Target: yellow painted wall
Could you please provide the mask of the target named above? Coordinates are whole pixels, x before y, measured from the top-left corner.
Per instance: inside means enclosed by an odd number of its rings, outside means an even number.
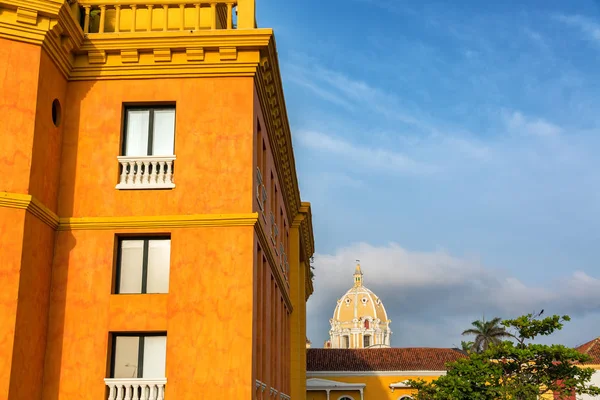
[[[318,376],[319,379],[323,379],[337,381],[347,383],[362,383],[366,384],[364,391],[364,400],[397,400],[403,396],[412,394],[413,390],[409,388],[395,389],[393,393],[390,388],[390,384],[412,379],[415,380],[421,379],[428,382],[438,378],[434,376],[400,376],[337,376],[333,377],[325,376]],[[345,395],[349,395],[355,400],[360,400],[360,391],[330,391],[330,400],[337,400]],[[327,399],[325,391],[306,391],[306,400],[323,400]]]

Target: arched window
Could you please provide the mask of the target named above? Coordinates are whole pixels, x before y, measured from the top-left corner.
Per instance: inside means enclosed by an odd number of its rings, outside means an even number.
[[[355,400],[352,397],[348,396],[343,396],[338,399],[339,400]]]
[[[364,325],[365,329],[369,329],[370,325],[369,320],[365,320],[364,323]]]
[[[404,395],[400,397],[399,396],[398,400],[412,400],[413,398],[407,395]]]

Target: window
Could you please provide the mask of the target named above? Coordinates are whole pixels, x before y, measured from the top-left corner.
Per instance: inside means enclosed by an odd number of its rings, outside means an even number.
[[[118,258],[115,293],[122,294],[163,293],[168,293],[169,283],[170,261],[170,252],[171,242],[169,237],[157,237],[155,238],[120,238],[118,244]]]
[[[349,348],[350,346],[349,336],[343,336],[343,344],[344,348]]]
[[[162,334],[150,335],[143,335],[115,334],[112,338],[112,349],[111,378],[165,378],[166,350],[166,335]]]
[[[369,329],[370,325],[369,320],[365,320],[364,323],[364,325],[365,329]]]
[[[413,398],[409,396],[405,395],[403,396],[402,396],[397,400],[412,400]]]
[[[347,396],[343,396],[338,399],[339,400],[355,400],[351,397]]]
[[[371,337],[370,335],[365,335],[363,338],[363,346],[364,348],[368,348],[370,345],[371,339],[370,341]]]
[[[125,124],[123,148],[123,156],[169,156],[174,154],[175,112],[175,107],[161,107],[148,108],[140,107],[128,107],[125,111]]]

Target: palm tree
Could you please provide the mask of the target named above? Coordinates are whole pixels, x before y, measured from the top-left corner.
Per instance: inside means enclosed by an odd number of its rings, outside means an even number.
[[[500,325],[501,319],[497,317],[487,322],[484,317],[483,319],[472,322],[473,328],[465,330],[461,335],[475,335],[474,341],[470,350],[477,352],[482,352],[488,349],[493,344],[499,344],[502,339],[512,337],[512,335],[505,330],[505,328]]]
[[[461,350],[466,353],[470,353],[471,352],[473,348],[474,342],[470,341],[461,341]]]

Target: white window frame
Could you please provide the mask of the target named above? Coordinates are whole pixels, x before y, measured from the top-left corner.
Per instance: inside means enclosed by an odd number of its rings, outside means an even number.
[[[114,294],[161,294],[169,292],[169,282],[166,283],[167,289],[166,291],[154,291],[148,292],[147,288],[148,284],[148,275],[149,251],[150,241],[171,241],[170,235],[162,235],[158,236],[134,236],[130,237],[124,236],[117,237],[117,256],[116,277],[114,287]],[[121,282],[123,263],[123,252],[122,245],[123,241],[142,241],[143,245],[141,287],[139,292],[124,292],[121,288]],[[167,280],[170,276],[170,244],[169,247],[169,262]]]
[[[148,118],[148,141],[146,150],[146,154],[140,155],[132,155],[133,157],[138,156],[171,156],[175,154],[175,143],[176,121],[176,108],[174,104],[165,104],[167,105],[144,106],[126,105],[124,108],[124,121],[122,147],[121,152],[122,156],[129,156],[127,153],[129,122],[129,113],[132,111],[146,111],[149,113]],[[172,111],[174,115],[173,134],[172,154],[153,154],[154,130],[154,124],[155,112],[160,111]]]
[[[131,379],[145,379],[143,369],[145,353],[144,342],[146,338],[157,337],[165,338],[165,343],[167,336],[165,332],[160,333],[112,333],[111,349],[110,378],[115,380],[115,365],[117,353],[117,339],[120,337],[137,338],[139,339],[138,346],[138,356],[136,365],[132,365],[133,371]],[[165,353],[163,356],[166,364],[166,345],[165,346]],[[149,377],[159,379],[165,377]],[[162,367],[165,369],[166,365],[165,366]]]

